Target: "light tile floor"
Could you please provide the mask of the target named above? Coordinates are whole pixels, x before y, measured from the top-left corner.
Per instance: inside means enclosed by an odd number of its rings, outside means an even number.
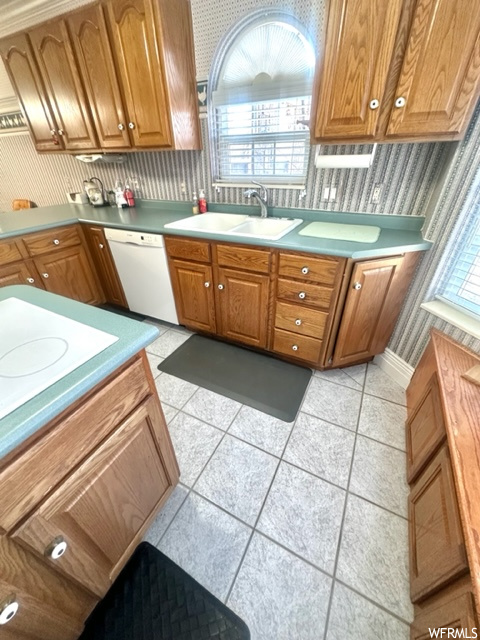
[[[181,470],[181,481],[145,536],[242,617],[249,625],[253,640],[408,640],[412,609],[409,598],[404,424],[406,412],[404,391],[373,363],[329,372],[314,372],[295,423],[286,423],[210,391],[156,370],[157,365],[189,337],[189,331],[160,323],[161,335],[147,350]]]

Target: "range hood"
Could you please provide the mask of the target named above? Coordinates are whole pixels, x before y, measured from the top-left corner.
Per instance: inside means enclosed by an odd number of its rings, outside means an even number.
[[[121,154],[92,154],[88,155],[84,154],[85,155],[76,155],[75,158],[80,161],[86,163],[96,163],[103,164],[101,163],[112,164],[123,164],[125,161],[125,156]]]

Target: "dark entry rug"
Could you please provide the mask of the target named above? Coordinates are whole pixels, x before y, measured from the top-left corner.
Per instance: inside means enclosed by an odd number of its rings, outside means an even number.
[[[293,421],[296,417],[312,373],[310,369],[282,361],[267,355],[198,335],[193,335],[159,365],[159,370],[228,397],[287,422]]]

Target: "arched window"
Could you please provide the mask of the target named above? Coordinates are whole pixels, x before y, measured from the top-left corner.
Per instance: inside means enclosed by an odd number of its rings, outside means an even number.
[[[224,39],[217,50],[212,68],[209,86],[209,122],[212,168],[215,182],[232,183],[248,183],[253,178],[268,184],[303,184],[306,175],[309,152],[309,131],[307,125],[309,120],[315,57],[314,49],[301,24],[289,13],[265,9],[244,18]]]

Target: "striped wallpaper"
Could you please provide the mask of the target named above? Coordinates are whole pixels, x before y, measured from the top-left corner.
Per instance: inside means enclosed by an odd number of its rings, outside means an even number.
[[[448,245],[453,229],[462,215],[468,215],[469,194],[480,158],[480,114],[478,110],[465,140],[458,146],[454,143],[380,145],[373,166],[367,170],[315,170],[313,160],[315,149],[311,151],[305,198],[299,199],[299,190],[272,190],[271,201],[274,205],[328,210],[428,216],[427,237],[435,242],[433,250],[426,254],[410,290],[389,347],[412,365],[416,364],[426,344],[430,327],[435,326],[476,350],[480,350],[480,343],[419,308],[420,304],[431,297],[442,266],[455,248]],[[67,191],[82,189],[82,180],[93,175],[99,176],[110,189],[117,178],[137,178],[143,198],[189,200],[194,189],[206,188],[208,201],[244,204],[243,188],[223,188],[218,192],[212,189],[209,158],[207,120],[202,120],[203,151],[181,152],[146,152],[127,154],[124,165],[84,165],[69,155],[37,154],[27,133],[0,135],[0,210],[9,210],[12,198],[29,198],[40,206],[65,202]],[[218,3],[192,0],[197,78],[201,80],[207,78],[213,54],[221,37],[240,17],[260,6],[257,0],[223,0],[220,11]],[[289,9],[307,26],[320,51],[325,0],[263,0],[262,5]],[[337,200],[332,204],[321,200],[325,186],[337,186]],[[375,185],[383,185],[379,204],[372,204],[371,199]],[[352,152],[352,147],[328,147],[321,152]],[[87,0],[74,0],[83,5]],[[8,23],[8,14],[3,24]]]

